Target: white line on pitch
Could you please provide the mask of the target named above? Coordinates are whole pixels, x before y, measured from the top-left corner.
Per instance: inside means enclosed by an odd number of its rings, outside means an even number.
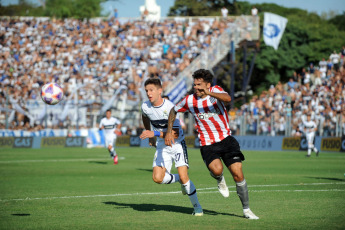
[[[152,195],[160,195],[177,194],[182,192],[180,191],[172,191],[174,192],[169,192],[137,193],[120,194],[96,195],[74,196],[52,197],[31,198],[27,197],[28,198],[8,199],[3,199],[5,200],[0,199],[0,202],[15,201],[36,200],[62,199],[83,198],[107,197],[128,196]],[[343,189],[329,189],[309,190],[311,189],[305,190],[300,190],[302,189],[294,190],[289,189],[287,190],[249,190],[249,192],[344,192],[345,190]],[[204,191],[207,190],[216,189],[214,188],[199,188],[201,189],[197,189],[199,194],[200,193],[218,193],[218,191]],[[316,185],[345,184],[345,183],[311,183],[307,184],[302,184],[304,185]],[[279,186],[281,185],[255,185],[251,186],[248,187],[260,187]],[[290,186],[301,185],[301,184],[290,184]],[[288,184],[284,184],[281,186],[286,186]],[[231,191],[229,192],[233,193],[236,191]]]
[[[0,164],[9,163],[29,163],[46,162],[69,162],[86,161],[92,161],[107,160],[111,160],[110,156],[109,158],[100,158],[82,159],[55,159],[37,160],[20,160],[4,161],[0,161]],[[119,157],[119,160],[123,160],[126,158],[124,157]]]

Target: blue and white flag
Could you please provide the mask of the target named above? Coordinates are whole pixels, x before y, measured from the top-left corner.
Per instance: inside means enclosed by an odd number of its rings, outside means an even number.
[[[169,96],[169,100],[175,104],[177,104],[182,98],[186,96],[187,92],[187,87],[186,83],[184,79],[182,79],[169,93],[167,93],[168,98]]]
[[[265,12],[264,15],[264,22],[263,35],[264,41],[267,46],[272,46],[276,50],[277,50],[281,39],[285,29],[288,19],[272,13],[269,13]]]

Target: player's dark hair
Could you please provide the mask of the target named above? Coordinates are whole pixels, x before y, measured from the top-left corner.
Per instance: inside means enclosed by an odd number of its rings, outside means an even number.
[[[111,109],[107,109],[109,110],[106,110],[106,112],[111,112]]]
[[[146,80],[144,84],[145,87],[150,84],[152,84],[158,87],[158,88],[162,88],[162,86],[161,82],[159,78],[150,78]]]
[[[203,79],[204,82],[208,83],[212,83],[213,79],[213,74],[208,70],[204,69],[200,69],[196,71],[192,75],[194,79]]]

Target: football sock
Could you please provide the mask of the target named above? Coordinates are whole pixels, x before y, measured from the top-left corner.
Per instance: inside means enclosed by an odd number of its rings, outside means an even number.
[[[313,149],[314,152],[317,152],[318,150],[315,146]]]
[[[196,189],[192,181],[190,179],[187,183],[183,184],[181,185],[183,185],[188,196],[194,208],[198,207],[202,207],[201,206],[198,200],[197,195]]]
[[[308,148],[308,155],[311,155],[311,148]]]
[[[236,187],[237,193],[242,203],[243,209],[248,209],[249,207],[249,198],[247,184],[245,179],[241,182],[236,182]]]
[[[162,182],[161,184],[169,184],[177,182],[179,182],[180,178],[178,174],[171,174],[166,172]]]
[[[212,171],[209,171],[211,176],[217,180],[217,181],[221,181],[223,177],[223,172],[221,175],[217,176],[212,173]]]
[[[114,151],[114,147],[112,147],[109,151],[108,149],[109,152],[111,157],[113,158],[117,155],[115,149]]]

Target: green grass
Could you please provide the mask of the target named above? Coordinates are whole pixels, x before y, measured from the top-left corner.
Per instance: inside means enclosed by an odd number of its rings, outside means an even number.
[[[75,148],[53,149],[0,149],[0,229],[183,229],[345,229],[345,154],[337,153],[321,153],[319,157],[304,158],[305,152],[264,152],[244,151],[247,160],[243,162],[243,169],[248,183],[251,208],[260,220],[249,220],[242,218],[242,207],[229,171],[224,172],[230,191],[230,197],[226,199],[221,196],[216,187],[216,181],[210,177],[197,149],[189,149],[190,168],[189,173],[191,179],[197,187],[199,200],[204,210],[204,217],[195,217],[191,215],[193,210],[188,197],[181,194],[179,184],[165,185],[155,184],[151,179],[154,148],[117,148],[120,158],[118,165],[113,165],[106,149],[102,148],[88,149]]]

